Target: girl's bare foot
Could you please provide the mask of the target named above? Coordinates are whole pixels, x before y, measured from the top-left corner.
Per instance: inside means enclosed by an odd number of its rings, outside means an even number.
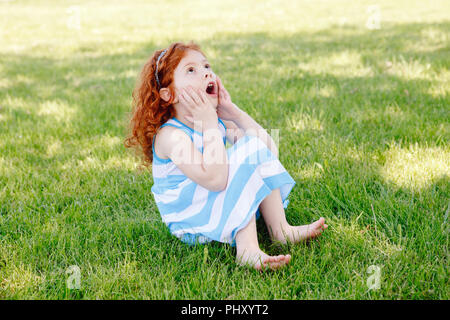
[[[259,249],[253,249],[245,250],[242,252],[237,252],[236,260],[239,265],[244,266],[249,266],[254,268],[259,271],[263,270],[267,268],[274,270],[281,268],[288,264],[291,258],[291,255],[286,255],[270,256],[265,253]]]
[[[310,239],[316,238],[318,236],[329,226],[325,224],[325,220],[322,216],[320,219],[308,225],[298,226],[289,226],[283,227],[280,231],[276,232],[272,235],[272,240],[280,242],[284,244],[288,241],[292,243],[296,243]]]

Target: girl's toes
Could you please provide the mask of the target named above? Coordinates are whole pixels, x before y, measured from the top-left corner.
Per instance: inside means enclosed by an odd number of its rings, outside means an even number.
[[[263,263],[263,265],[260,269],[260,270],[264,270],[273,269],[274,262],[270,262],[266,261],[268,262]]]
[[[317,222],[317,226],[323,226],[325,222],[325,220],[322,216]]]
[[[277,259],[277,257],[271,257],[273,256],[269,257],[268,258],[264,263],[264,269],[268,269],[275,270],[279,268],[279,263]]]
[[[276,262],[274,262],[270,264],[269,267],[271,270],[276,270],[280,268],[280,264]]]
[[[271,263],[271,268],[274,270],[281,268],[283,264],[280,262],[276,262],[272,264]]]
[[[283,267],[288,263],[289,263],[291,256],[289,255],[280,255],[276,256],[272,256],[260,257],[259,261],[258,262],[254,264],[254,268],[259,271],[265,271],[269,269],[271,270],[275,270],[279,269]]]

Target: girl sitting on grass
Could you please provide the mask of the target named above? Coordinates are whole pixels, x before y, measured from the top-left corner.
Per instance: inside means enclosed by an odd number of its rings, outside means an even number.
[[[260,249],[257,238],[256,219],[262,214],[273,241],[294,243],[316,237],[327,227],[323,218],[305,226],[290,226],[286,220],[284,211],[288,203],[287,198],[295,182],[279,161],[277,147],[269,134],[246,113],[234,104],[219,77],[214,74],[204,54],[196,43],[174,43],[165,50],[157,50],[144,66],[141,73],[140,82],[133,93],[134,103],[131,121],[131,134],[125,141],[125,147],[137,147],[142,150],[144,164],[152,165],[153,185],[151,189],[163,221],[172,233],[182,241],[190,244],[217,241],[236,245],[236,262],[241,265],[249,265],[259,270],[264,268],[277,269],[289,263],[291,255],[269,256]],[[225,149],[227,139],[232,146]]]

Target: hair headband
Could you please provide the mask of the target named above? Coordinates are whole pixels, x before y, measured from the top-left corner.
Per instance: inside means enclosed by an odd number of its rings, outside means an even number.
[[[161,85],[160,84],[158,76],[158,68],[159,62],[162,56],[166,53],[167,49],[165,49],[165,50],[161,52],[158,58],[156,63],[155,76],[158,86],[158,90],[159,89]]]

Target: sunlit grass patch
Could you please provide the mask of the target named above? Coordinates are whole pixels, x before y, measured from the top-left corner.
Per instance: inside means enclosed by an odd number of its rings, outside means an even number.
[[[93,169],[102,170],[114,169],[127,170],[132,170],[137,169],[136,158],[128,157],[124,158],[115,156],[104,159],[100,159],[94,156],[87,156],[82,159],[75,161],[68,161],[61,165],[60,169],[65,171],[75,167],[81,170]]]
[[[420,121],[420,116],[410,110],[406,108],[402,108],[395,102],[382,107],[374,106],[369,106],[365,108],[358,107],[354,107],[348,110],[346,117],[347,117],[353,120],[355,124],[376,123],[384,123],[393,124],[402,122],[407,121]]]
[[[417,144],[411,145],[407,148],[402,148],[394,144],[385,154],[386,162],[381,171],[383,178],[399,187],[403,187],[415,190],[420,190],[428,187],[436,180],[443,177],[450,177],[450,151],[445,148],[431,147],[423,147]]]
[[[328,54],[318,58],[314,58],[305,69],[314,73],[320,74],[324,72],[336,76],[343,76],[347,77],[352,76],[362,77],[365,76],[373,76],[374,73],[371,67],[364,64],[361,53],[356,51],[345,50],[335,53]],[[305,68],[304,63],[300,67]]]
[[[448,70],[441,70],[437,76],[442,80],[430,86],[430,87],[427,92],[429,94],[433,97],[436,98],[442,98],[447,100],[450,98],[448,98],[450,90],[450,71]]]
[[[61,103],[60,101],[45,101],[44,103],[40,104],[38,108],[37,115],[42,116],[51,116],[56,121],[61,121],[63,120],[69,122],[71,121],[73,116],[76,112],[74,108],[65,103]]]
[[[62,145],[61,141],[57,140],[50,142],[47,146],[47,156],[52,157],[58,154],[62,151]]]
[[[308,164],[306,165],[297,169],[292,170],[292,175],[296,177],[297,179],[314,180],[321,178],[322,175],[324,170],[322,165],[320,163],[314,162],[316,163]]]
[[[448,32],[443,31],[438,28],[432,27],[428,27],[420,30],[420,37],[419,41],[410,41],[407,48],[411,50],[416,50],[424,52],[431,52],[446,48],[445,47],[445,44],[448,43],[449,37]]]
[[[401,77],[408,80],[415,79],[419,79],[428,78],[428,75],[431,69],[431,64],[426,62],[410,58],[408,60],[404,58],[401,54],[398,58],[394,57],[391,67],[387,69],[387,74],[394,75]]]
[[[27,266],[11,257],[7,258],[3,253],[0,257],[0,297],[4,298],[10,296],[14,296],[18,297],[21,295],[27,295],[30,297],[34,295],[41,288],[39,288],[46,279],[42,275],[36,274],[31,266]]]
[[[394,256],[392,255],[400,254],[404,248],[401,244],[392,242],[383,232],[382,229],[378,230],[375,217],[372,221],[372,223],[362,227],[357,222],[354,218],[351,222],[345,221],[337,221],[333,220],[329,223],[332,225],[332,231],[335,237],[330,241],[336,241],[351,247],[356,246],[363,253],[364,250],[371,250],[375,256],[379,255],[384,258]],[[371,213],[368,213],[369,218]]]
[[[300,132],[306,130],[323,131],[323,124],[321,120],[319,120],[323,118],[323,111],[317,115],[317,118],[313,115],[306,113],[294,113],[291,117],[287,119],[287,123],[289,130],[292,130],[296,132]]]

